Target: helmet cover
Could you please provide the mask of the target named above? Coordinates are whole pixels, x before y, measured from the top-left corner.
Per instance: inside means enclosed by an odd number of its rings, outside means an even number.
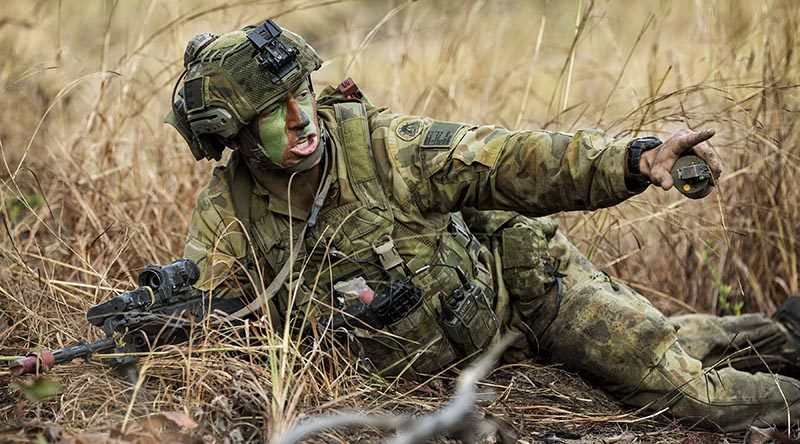
[[[323,63],[314,49],[301,37],[289,31],[280,29],[271,19],[257,26],[252,26],[217,37],[207,33],[196,36],[188,43],[184,58],[186,74],[180,93],[181,99],[175,102],[172,113],[166,119],[172,126],[176,127],[189,144],[196,158],[220,158],[224,142],[219,140],[233,138],[251,121],[263,111],[295,88]]]

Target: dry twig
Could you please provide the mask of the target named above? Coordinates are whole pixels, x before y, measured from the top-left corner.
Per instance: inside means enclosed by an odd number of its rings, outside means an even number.
[[[457,389],[453,399],[437,412],[416,418],[398,415],[368,415],[352,412],[329,415],[314,415],[292,429],[278,440],[278,444],[293,444],[304,438],[329,429],[343,427],[375,427],[383,430],[406,429],[390,441],[391,444],[408,444],[419,443],[437,435],[463,429],[465,421],[474,411],[477,394],[476,386],[478,381],[488,373],[502,353],[514,339],[514,335],[505,335],[459,377]]]

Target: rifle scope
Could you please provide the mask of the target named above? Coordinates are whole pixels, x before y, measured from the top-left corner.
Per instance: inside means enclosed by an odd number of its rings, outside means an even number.
[[[176,289],[192,285],[197,282],[200,274],[200,270],[194,262],[188,259],[179,259],[170,264],[165,266],[149,264],[138,276],[137,282],[140,287],[149,287],[154,290],[162,288],[163,285],[165,289]]]
[[[174,297],[182,294],[198,280],[200,273],[199,269],[195,263],[188,259],[179,259],[168,265],[164,266],[151,264],[146,267],[138,277],[137,282],[140,287],[128,292],[119,295],[105,302],[90,308],[87,313],[87,320],[95,326],[103,326],[106,319],[116,316],[122,316],[126,313],[146,310],[152,307],[177,302]]]

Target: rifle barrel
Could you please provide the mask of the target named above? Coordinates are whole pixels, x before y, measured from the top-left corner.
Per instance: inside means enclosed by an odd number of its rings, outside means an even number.
[[[80,343],[76,346],[59,349],[53,351],[46,349],[41,350],[37,352],[30,352],[26,356],[11,363],[9,369],[12,374],[18,376],[23,374],[34,373],[42,371],[47,371],[55,365],[70,361],[77,358],[88,358],[94,353],[114,348],[115,344],[114,338],[108,338],[90,343]]]

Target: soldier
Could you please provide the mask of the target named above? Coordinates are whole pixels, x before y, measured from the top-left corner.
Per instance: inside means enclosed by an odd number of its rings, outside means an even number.
[[[743,430],[757,419],[785,426],[791,413],[798,414],[799,381],[759,370],[793,367],[797,359],[796,306],[781,311],[781,322],[758,314],[735,317],[692,315],[668,319],[639,294],[595,268],[559,231],[547,214],[612,206],[645,190],[651,183],[666,190],[673,186],[669,170],[681,153],[694,152],[719,176],[720,162],[706,142],[714,132],[678,131],[667,140],[614,138],[588,129],[572,134],[544,131],[510,131],[498,126],[475,126],[397,114],[371,104],[351,81],[325,89],[315,96],[309,75],[322,65],[317,53],[300,37],[269,22],[219,36],[201,33],[189,42],[184,59],[186,69],[178,99],[167,119],[187,141],[196,159],[219,159],[226,146],[233,150],[226,167],[218,167],[199,199],[191,220],[184,257],[197,261],[202,271],[200,288],[220,297],[244,297],[276,326],[290,324],[325,331],[344,316],[360,365],[385,375],[429,374],[470,359],[507,330],[521,333],[504,359],[545,358],[582,373],[627,404],[668,409],[673,415],[725,430]],[[352,318],[355,306],[371,314],[366,321]]]

